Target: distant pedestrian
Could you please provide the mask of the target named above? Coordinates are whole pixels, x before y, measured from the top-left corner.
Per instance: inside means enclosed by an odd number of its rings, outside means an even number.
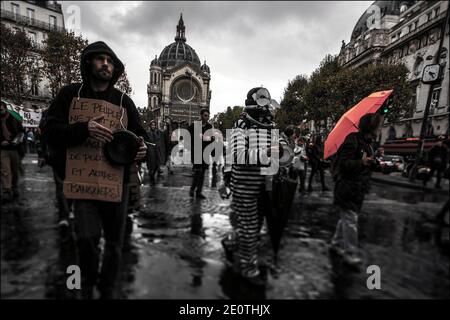
[[[21,123],[8,113],[6,102],[1,101],[0,112],[1,127],[0,134],[1,145],[0,149],[1,157],[1,181],[2,195],[1,193],[2,200],[10,201],[19,196],[18,183],[20,168],[20,158],[18,149],[21,147],[21,142],[25,132]]]
[[[149,137],[149,142],[153,144],[149,146],[148,151],[147,166],[149,174],[150,184],[155,186],[156,180],[156,175],[158,171],[161,164],[161,138],[162,132],[157,128],[156,121],[152,120],[150,123],[150,129],[147,133]]]
[[[436,171],[436,181],[435,188],[440,189],[442,188],[440,184],[442,176],[446,169],[449,157],[448,156],[449,150],[445,143],[444,145],[445,137],[440,135],[438,138],[438,143],[429,150],[428,160],[431,170],[427,176],[423,179],[423,183],[424,187],[433,176]]]
[[[201,129],[200,140],[198,139],[200,137],[195,137],[195,129],[194,131],[195,122],[190,125],[189,130],[191,137],[191,161],[193,165],[193,173],[194,171],[193,179],[189,193],[190,197],[193,197],[195,193],[197,199],[203,199],[207,198],[202,194],[203,185],[204,181],[205,173],[209,166],[205,161],[203,157],[203,153],[205,149],[213,140],[211,136],[205,133],[209,130],[212,129],[212,125],[208,122],[210,114],[207,109],[203,109],[200,111],[201,123]],[[194,145],[198,141],[201,141],[202,144],[201,149],[201,163],[195,163],[194,151],[195,149]]]
[[[26,134],[26,138],[27,150],[28,153],[35,153],[35,135],[32,128],[29,128]]]
[[[309,178],[308,188],[308,192],[313,192],[312,183],[313,179],[317,172],[319,174],[322,187],[322,191],[329,191],[325,184],[324,171],[324,147],[322,141],[322,137],[319,135],[315,135],[310,143],[307,148],[307,156],[311,165],[311,170]]]
[[[296,144],[294,150],[294,167],[297,173],[297,175],[300,181],[299,190],[299,192],[305,192],[306,170],[308,158],[306,154],[305,140],[303,137],[299,137],[296,141]]]
[[[354,266],[359,266],[361,260],[358,255],[358,214],[362,207],[365,196],[369,191],[371,172],[375,167],[374,151],[371,145],[378,135],[381,129],[382,119],[378,114],[371,113],[364,116],[360,119],[358,132],[349,134],[338,150],[333,163],[333,177],[335,182],[334,197],[334,203],[340,214],[340,219],[337,225],[331,249],[343,256],[344,261]]]

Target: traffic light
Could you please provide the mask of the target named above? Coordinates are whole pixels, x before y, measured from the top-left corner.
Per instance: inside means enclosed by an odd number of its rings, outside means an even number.
[[[385,115],[389,112],[392,107],[393,103],[393,99],[391,95],[383,104],[379,110],[379,112],[381,115]]]

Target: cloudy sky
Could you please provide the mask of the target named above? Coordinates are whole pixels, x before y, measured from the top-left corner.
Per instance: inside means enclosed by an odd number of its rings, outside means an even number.
[[[253,87],[262,85],[269,89],[273,98],[279,101],[288,81],[299,74],[309,75],[318,65],[327,53],[338,54],[342,40],[348,42],[354,26],[361,15],[373,1],[365,1],[257,2],[198,2],[182,1],[178,2],[134,1],[121,2],[93,1],[62,1],[67,28],[71,26],[72,8],[80,8],[80,33],[91,42],[103,40],[111,47],[126,65],[126,69],[134,91],[133,100],[138,107],[147,107],[147,96],[146,89],[149,78],[149,66],[152,59],[174,40],[178,19],[182,11],[185,24],[187,43],[195,49],[202,62],[206,60],[211,69],[211,88],[212,92],[211,109],[212,114],[222,111],[228,106],[243,105],[247,91]]]

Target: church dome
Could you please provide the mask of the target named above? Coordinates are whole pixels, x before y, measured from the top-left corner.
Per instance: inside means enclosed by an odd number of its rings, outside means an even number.
[[[206,64],[206,60],[202,66],[201,65],[201,70],[204,71],[204,72],[209,74],[210,73],[210,69],[208,65]]]
[[[152,67],[153,66],[161,66],[160,62],[157,57],[156,55],[155,57],[151,62],[150,66]]]
[[[379,7],[381,16],[382,17],[386,15],[400,15],[400,8],[402,4],[409,5],[415,1],[402,1],[404,2],[396,1],[376,1],[371,5],[375,5]],[[357,38],[366,31],[368,30],[368,24],[367,20],[372,17],[373,18],[374,12],[370,10],[369,12],[366,11],[360,18],[354,28],[351,37],[351,42]]]
[[[175,42],[165,47],[161,53],[158,60],[163,68],[176,66],[185,62],[190,62],[200,67],[200,60],[194,49],[186,43],[185,32],[185,28],[182,16],[181,14],[179,22],[177,26],[177,33],[175,38]]]

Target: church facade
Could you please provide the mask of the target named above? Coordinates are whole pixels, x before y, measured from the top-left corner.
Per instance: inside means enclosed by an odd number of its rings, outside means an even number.
[[[175,42],[171,43],[163,49],[159,56],[155,56],[150,65],[150,79],[147,87],[148,99],[148,108],[151,113],[153,118],[162,126],[165,122],[177,123],[181,126],[186,126],[194,121],[198,120],[200,111],[203,107],[209,110],[211,97],[210,82],[211,78],[210,73],[210,69],[205,63],[201,64],[199,57],[193,48],[186,43],[185,27],[182,15],[180,17],[176,30]]]

